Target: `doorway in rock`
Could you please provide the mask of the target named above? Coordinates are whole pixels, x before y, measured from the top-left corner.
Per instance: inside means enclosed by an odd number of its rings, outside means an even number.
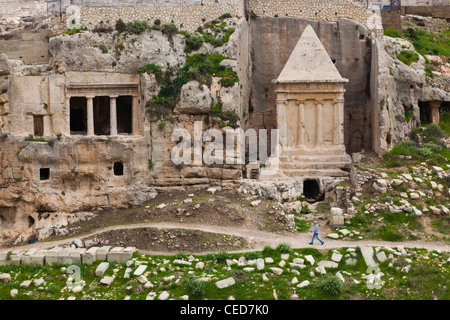
[[[110,98],[107,96],[99,96],[94,98],[93,102],[94,110],[94,135],[110,135]]]
[[[431,109],[429,103],[425,101],[419,101],[418,104],[420,111],[420,120],[421,126],[425,126],[431,123]]]
[[[324,191],[323,193],[320,189],[319,181],[316,179],[305,179],[303,183],[303,194],[304,196],[307,200],[307,202],[312,203],[324,200],[325,196]]]
[[[87,101],[86,97],[70,97],[70,130],[71,134],[82,134],[87,135]]]
[[[132,117],[133,119],[132,110],[132,96],[119,96],[117,99],[117,129],[119,134],[132,134]]]

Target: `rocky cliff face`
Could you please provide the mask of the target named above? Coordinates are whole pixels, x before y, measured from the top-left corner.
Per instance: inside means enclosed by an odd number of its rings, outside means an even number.
[[[376,136],[377,141],[374,142],[375,149],[381,153],[390,149],[406,138],[411,129],[420,125],[420,116],[419,101],[450,101],[450,93],[427,83],[425,73],[425,58],[418,54],[415,50],[412,44],[406,40],[385,36],[376,40],[374,44],[374,48],[376,63],[373,72],[377,75],[378,79],[372,84],[376,86],[376,93],[378,98],[374,100],[374,113],[380,118],[373,124],[379,128],[379,132]],[[418,60],[408,65],[399,60],[398,55],[403,52],[409,52],[417,55]],[[408,113],[412,113],[413,116],[408,117]]]
[[[64,235],[68,223],[89,217],[91,212],[138,205],[156,196],[161,187],[183,188],[187,185],[221,184],[241,177],[241,168],[233,166],[175,166],[171,160],[171,149],[178,143],[171,138],[174,128],[184,128],[193,134],[194,120],[203,123],[203,129],[215,128],[223,132],[225,125],[214,120],[210,113],[212,106],[220,102],[223,112],[232,112],[239,117],[245,108],[247,67],[239,62],[246,61],[246,21],[228,18],[226,22],[236,28],[226,43],[214,46],[206,42],[198,49],[185,54],[186,35],[174,34],[171,38],[157,30],[149,30],[140,34],[84,31],[71,35],[65,34],[51,38],[49,42],[51,61],[38,76],[25,77],[30,71],[29,67],[18,64],[0,55],[1,85],[3,89],[0,102],[0,239],[13,239],[17,242],[26,241],[30,236],[42,240],[52,235]],[[115,85],[114,79],[125,83],[137,78],[139,107],[141,128],[140,134],[109,136],[75,136],[70,133],[69,82],[88,88],[94,83],[98,88],[100,79],[104,79],[102,86]],[[174,81],[185,63],[188,56],[199,53],[224,55],[227,59],[222,62],[225,67],[237,72],[239,80],[232,85],[221,85],[221,77],[212,77],[211,82],[201,83],[193,79],[183,85],[171,111],[156,115],[146,110],[147,101],[158,95],[163,85],[151,71],[137,74],[138,68],[151,63],[160,68],[167,81]],[[44,137],[36,137],[32,121],[36,116],[44,119]],[[116,162],[121,164],[120,171],[116,172]]]

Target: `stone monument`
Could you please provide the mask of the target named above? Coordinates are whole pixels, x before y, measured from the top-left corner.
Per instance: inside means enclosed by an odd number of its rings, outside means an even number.
[[[350,156],[346,153],[343,134],[344,98],[344,84],[349,80],[342,78],[310,24],[305,29],[291,55],[278,78],[272,81],[277,84],[277,123],[279,131],[279,168],[283,176],[292,177],[302,177],[306,176],[323,177],[338,177],[347,176],[348,172],[344,170],[351,162]]]

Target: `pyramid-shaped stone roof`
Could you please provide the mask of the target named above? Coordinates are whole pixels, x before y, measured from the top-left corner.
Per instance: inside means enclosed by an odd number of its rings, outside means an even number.
[[[347,79],[342,78],[312,27],[309,24],[305,29],[291,55],[275,83],[276,82],[347,82]]]

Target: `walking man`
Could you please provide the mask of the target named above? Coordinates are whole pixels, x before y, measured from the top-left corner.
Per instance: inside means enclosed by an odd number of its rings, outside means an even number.
[[[314,221],[314,230],[311,232],[313,232],[313,236],[311,241],[312,242],[308,243],[312,245],[314,241],[314,238],[316,238],[320,241],[323,246],[324,242],[324,241],[321,240],[318,236],[319,230],[319,226],[317,221]]]

